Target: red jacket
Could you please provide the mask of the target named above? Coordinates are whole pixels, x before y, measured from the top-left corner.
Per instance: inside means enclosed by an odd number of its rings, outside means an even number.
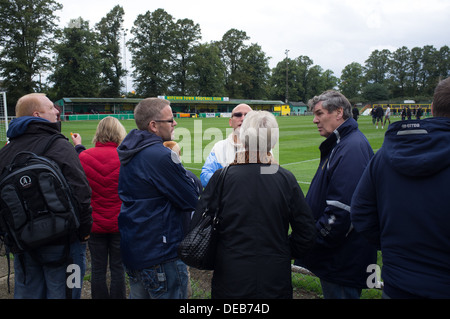
[[[79,156],[81,163],[84,169],[92,191],[91,205],[93,209],[92,215],[93,220],[92,233],[106,233],[119,232],[118,227],[118,216],[122,203],[118,195],[118,182],[120,166],[117,150],[117,144],[110,142],[104,144],[97,142],[95,147],[81,152]]]

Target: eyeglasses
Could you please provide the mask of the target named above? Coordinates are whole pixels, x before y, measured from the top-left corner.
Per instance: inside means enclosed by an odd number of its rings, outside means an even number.
[[[169,119],[171,120],[152,120],[155,122],[163,122],[172,123],[173,125],[174,119]]]
[[[232,117],[239,117],[246,116],[247,113],[237,112],[235,113],[234,114],[233,112]]]

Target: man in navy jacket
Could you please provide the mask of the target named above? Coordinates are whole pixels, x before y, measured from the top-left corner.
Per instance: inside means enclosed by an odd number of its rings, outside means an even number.
[[[350,205],[353,192],[367,164],[373,155],[372,148],[363,134],[359,131],[357,122],[352,118],[352,108],[348,100],[341,93],[334,91],[327,91],[309,101],[314,114],[314,122],[317,126],[320,135],[327,138],[320,146],[321,157],[319,166],[305,199],[311,208],[316,221],[317,237],[315,246],[312,250],[304,259],[295,261],[297,264],[307,268],[320,278],[324,297],[336,299],[347,298],[360,298],[361,288],[367,288],[366,281],[368,275],[366,271],[368,265],[376,263],[376,250],[354,230],[350,220]]]
[[[118,192],[123,203],[118,219],[121,236],[121,248],[122,258],[130,279],[130,297],[142,299],[151,298],[166,298],[170,299],[187,298],[188,275],[186,266],[178,257],[177,248],[184,235],[183,223],[185,212],[195,210],[198,197],[197,188],[180,162],[172,159],[172,151],[164,146],[162,142],[172,140],[174,128],[176,124],[168,100],[149,98],[140,102],[134,110],[135,120],[138,128],[131,131],[117,149],[121,163]]]
[[[351,205],[352,219],[355,229],[382,250],[383,264],[381,276],[384,282],[383,297],[388,298],[450,298],[450,77],[439,83],[435,91],[432,106],[433,118],[395,122],[390,125],[386,133],[383,145],[366,169],[355,192]]]

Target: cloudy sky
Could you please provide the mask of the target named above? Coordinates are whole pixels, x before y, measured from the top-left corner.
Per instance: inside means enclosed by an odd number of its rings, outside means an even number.
[[[289,49],[288,58],[295,58],[301,55],[306,55],[325,70],[330,68],[339,78],[343,68],[354,61],[363,64],[373,50],[388,49],[392,51],[403,46],[410,48],[431,45],[438,49],[445,45],[450,46],[450,0],[444,0],[257,0],[116,0],[56,0],[65,7],[54,14],[60,17],[60,26],[67,26],[70,20],[81,16],[85,20],[89,20],[91,27],[103,17],[117,4],[121,5],[125,12],[125,28],[130,30],[137,16],[146,12],[162,8],[176,19],[188,18],[201,26],[202,42],[219,41],[225,32],[233,28],[245,31],[250,38],[250,43],[258,43],[267,56],[271,57],[270,66],[274,67],[277,63],[286,57],[285,51]]]

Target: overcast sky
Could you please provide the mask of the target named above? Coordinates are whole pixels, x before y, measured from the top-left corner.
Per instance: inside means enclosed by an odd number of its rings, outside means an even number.
[[[393,51],[400,47],[405,46],[409,48],[431,45],[438,49],[445,45],[450,46],[450,0],[444,0],[258,0],[125,0],[56,0],[64,6],[62,10],[54,13],[60,17],[60,26],[68,26],[70,19],[82,18],[89,21],[91,28],[116,5],[121,5],[125,12],[125,28],[130,30],[137,16],[161,8],[177,19],[189,18],[201,26],[202,43],[220,40],[225,33],[232,28],[245,31],[250,38],[250,43],[258,43],[270,59],[270,67],[273,67],[286,56],[285,51],[289,50],[288,56],[293,59],[303,54],[312,59],[315,65],[319,65],[325,70],[330,68],[338,78],[345,66],[353,62],[357,62],[363,65],[373,50],[387,49]]]

